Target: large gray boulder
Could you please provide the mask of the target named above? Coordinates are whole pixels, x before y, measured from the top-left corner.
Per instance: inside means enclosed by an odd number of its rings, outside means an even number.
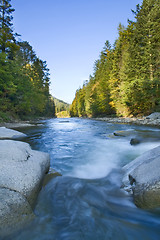
[[[126,165],[123,169],[125,173],[123,180],[123,184],[126,190],[134,192],[133,193],[134,201],[137,206],[143,208],[153,208],[160,207],[160,146],[146,152],[140,156],[130,163]]]
[[[5,127],[0,127],[0,139],[18,139],[26,137],[26,134],[20,132],[15,130],[9,129]]]
[[[160,119],[160,112],[155,112],[146,117],[146,119],[152,119],[150,120]]]
[[[46,172],[48,172],[50,164],[49,155],[46,153],[35,151],[30,148],[29,144],[22,142],[10,140],[0,140],[0,236],[4,233],[3,229],[15,227],[15,223],[22,223],[26,218],[30,218],[33,214],[32,210],[34,206],[36,199],[42,185],[42,182]]]
[[[0,188],[0,239],[4,236],[8,235],[14,231],[19,229],[28,222],[34,218],[33,210],[32,209],[30,205],[26,199],[21,193],[10,190],[11,189]]]

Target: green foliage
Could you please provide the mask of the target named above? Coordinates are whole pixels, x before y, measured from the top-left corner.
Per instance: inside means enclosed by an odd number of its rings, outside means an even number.
[[[8,112],[15,114],[24,119],[29,116],[55,116],[55,107],[54,102],[49,93],[49,86],[50,82],[49,75],[49,70],[47,67],[46,61],[43,61],[37,57],[31,46],[26,41],[22,42],[16,42],[15,37],[17,34],[13,34],[12,23],[12,12],[15,10],[11,8],[10,0],[2,0],[0,3],[0,65],[0,111],[4,113],[4,114]]]
[[[8,57],[11,59],[13,58],[14,54],[14,53],[18,48],[18,47],[15,42],[15,36],[19,35],[13,33],[12,24],[12,18],[13,20],[12,14],[14,11],[14,10],[11,6],[10,1],[12,0],[1,0],[0,3],[0,48],[3,53],[8,53]]]
[[[71,116],[86,116],[93,117],[101,115],[110,115],[115,113],[120,116],[128,116],[145,115],[155,111],[160,111],[160,57],[159,53],[160,49],[160,0],[143,0],[142,6],[137,5],[136,11],[132,11],[135,15],[135,22],[128,21],[128,25],[126,28],[120,24],[118,28],[119,36],[112,48],[107,40],[98,60],[95,63],[93,76],[90,78],[89,82],[77,91],[71,107]]]
[[[56,113],[63,112],[61,111],[65,111],[69,112],[69,107],[71,106],[67,103],[54,97],[53,98],[55,105],[55,109]]]
[[[9,121],[10,119],[10,118],[9,114],[5,113],[1,111],[0,112],[0,122]]]
[[[62,111],[56,114],[57,118],[69,118],[70,116],[68,111]]]
[[[61,118],[71,117],[70,116],[69,110],[70,106],[68,103],[67,103],[54,97],[51,98],[54,100],[55,106],[55,113],[56,117]]]

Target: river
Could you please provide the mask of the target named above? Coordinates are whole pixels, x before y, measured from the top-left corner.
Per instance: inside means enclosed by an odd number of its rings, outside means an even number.
[[[52,179],[40,192],[35,209],[36,217],[33,222],[20,232],[10,238],[13,240],[111,240],[109,239],[118,240],[155,240],[160,239],[160,209],[150,211],[139,209],[134,205],[132,197],[121,188],[121,179],[123,175],[122,167],[144,152],[157,146],[160,145],[160,142],[148,142],[139,144],[135,146],[130,145],[129,137],[114,137],[113,132],[120,130],[129,130],[152,131],[156,133],[159,129],[145,126],[141,126],[120,124],[113,124],[94,120],[70,118],[71,119],[53,119],[42,121],[42,125],[34,128],[27,128],[23,131],[28,134],[27,142],[35,149],[49,153],[51,160],[51,167],[63,175]]]

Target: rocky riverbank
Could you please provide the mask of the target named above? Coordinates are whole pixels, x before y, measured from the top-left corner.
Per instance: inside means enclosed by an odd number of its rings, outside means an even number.
[[[31,127],[40,126],[43,124],[39,122],[42,120],[51,119],[48,117],[49,118],[45,117],[38,117],[40,118],[36,118],[31,120],[25,121],[14,119],[11,120],[13,121],[6,122],[4,121],[0,122],[0,127],[4,127],[13,129],[16,128],[16,129],[19,128]]]
[[[18,128],[29,127],[33,127],[37,126],[37,124],[39,125],[39,123],[36,123],[38,124],[32,123],[29,121],[16,121],[14,122],[2,122],[0,123],[0,127],[12,128],[10,129],[14,128]]]
[[[158,112],[156,112],[146,117],[138,118],[130,118],[118,117],[120,118],[115,117],[113,118],[109,117],[105,117],[99,118],[101,117],[94,118],[97,120],[110,122],[108,123],[119,123],[130,124],[145,125],[156,126],[160,126],[160,113]]]

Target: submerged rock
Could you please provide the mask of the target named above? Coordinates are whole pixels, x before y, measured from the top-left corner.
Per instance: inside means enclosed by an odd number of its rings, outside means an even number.
[[[27,137],[27,135],[15,130],[9,129],[5,127],[0,127],[0,139],[18,139]]]
[[[142,140],[137,138],[132,138],[130,141],[131,146],[132,145],[136,145],[142,142]]]
[[[46,153],[35,151],[30,148],[29,144],[22,142],[10,140],[0,140],[0,197],[1,201],[0,206],[0,237],[4,229],[15,227],[15,223],[20,223],[33,214],[32,210],[34,206],[36,199],[42,185],[42,182],[46,172],[48,172],[50,163],[49,155]]]
[[[126,137],[135,135],[136,133],[134,129],[132,130],[133,129],[129,130],[117,131],[116,131],[112,134],[114,134],[114,136]]]
[[[61,120],[63,121],[59,121],[59,123],[69,123],[71,121],[67,120]]]
[[[160,146],[148,151],[140,156],[130,163],[126,165],[123,169],[125,171],[125,175],[123,179],[123,183],[125,188],[132,190],[135,204],[139,207],[149,209],[149,208],[153,208],[160,207]]]
[[[127,137],[129,140],[131,145],[136,145],[140,143],[149,142],[153,142],[153,141],[155,142],[160,141],[160,131],[145,130],[141,130],[129,129],[130,130],[117,131],[113,132],[114,136],[123,137]]]
[[[43,183],[43,187],[44,187],[54,178],[58,176],[62,176],[60,173],[55,171],[54,169],[50,168],[49,171],[45,176]]]

